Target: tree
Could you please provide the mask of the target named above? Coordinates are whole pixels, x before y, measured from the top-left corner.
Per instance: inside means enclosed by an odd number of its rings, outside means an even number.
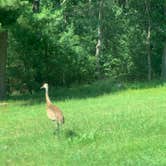
[[[0,33],[0,100],[4,99],[6,95],[6,77],[5,79],[6,75],[6,66],[7,50],[7,31],[3,31],[1,32]]]
[[[34,13],[39,13],[40,1],[41,0],[33,0],[33,5],[32,9]]]
[[[5,98],[6,94],[6,68],[7,50],[7,46],[8,32],[8,28],[15,22],[18,15],[18,9],[19,7],[23,2],[15,0],[11,2],[10,0],[4,1],[1,0],[0,3],[0,22],[1,26],[0,33],[0,100],[2,100]]]
[[[98,32],[98,36],[96,48],[96,55],[95,53],[96,59],[96,68],[99,75],[100,73],[100,58],[102,43],[102,28],[103,14],[103,5],[104,1],[102,0],[100,0],[99,4],[98,19],[98,29],[97,27]]]
[[[166,80],[166,42],[165,40],[163,44],[163,48],[162,61],[162,65],[161,72],[161,76],[163,80]],[[165,17],[164,18],[165,21],[166,13],[166,4],[165,0],[163,6],[164,4],[164,12],[163,12]]]
[[[150,10],[150,2],[147,0],[145,0],[145,7],[147,18],[146,23],[147,21],[146,25],[147,23],[147,34],[146,41],[147,55],[148,72],[148,80],[150,81],[152,77],[152,75],[151,77],[152,73],[151,58],[151,46],[150,48],[151,42],[151,25]]]

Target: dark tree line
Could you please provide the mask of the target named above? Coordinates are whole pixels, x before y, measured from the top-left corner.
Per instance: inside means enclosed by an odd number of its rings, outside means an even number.
[[[32,92],[38,90],[39,85],[46,81],[55,86],[68,86],[74,83],[92,82],[97,79],[110,78],[115,78],[129,80],[139,80],[166,79],[166,42],[165,38],[166,34],[166,5],[165,0],[112,0],[114,1],[106,0],[52,0],[31,0],[27,1],[23,0],[13,1],[8,0],[4,1],[0,0],[0,99],[4,98],[7,90],[8,94],[15,92]]]

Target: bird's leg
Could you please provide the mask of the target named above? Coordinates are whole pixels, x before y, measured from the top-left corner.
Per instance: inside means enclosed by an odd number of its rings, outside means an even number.
[[[53,121],[57,124],[56,125],[55,129],[54,134],[58,134],[59,137],[60,129],[60,123],[56,121]]]
[[[57,121],[57,130],[59,133],[60,129],[60,125]]]
[[[56,122],[55,128],[55,132],[56,134],[59,130],[59,124],[60,123]]]
[[[57,128],[56,129],[58,137],[60,136],[60,125],[57,121]]]
[[[55,130],[54,130],[53,134],[57,134],[58,130],[58,123],[59,122],[53,121],[55,126]]]

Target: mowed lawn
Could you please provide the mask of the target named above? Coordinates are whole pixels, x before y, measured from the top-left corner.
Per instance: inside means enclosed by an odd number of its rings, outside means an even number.
[[[63,89],[53,93],[50,96],[54,104],[58,105],[63,111],[65,118],[65,123],[59,137],[53,134],[55,126],[47,117],[45,107],[44,92],[41,92],[39,96],[31,98],[31,96],[25,97],[14,97],[7,101],[7,105],[0,106],[0,166],[6,165],[13,166],[17,165],[24,166],[28,165],[31,166],[35,165],[46,166],[113,166],[166,166],[166,85],[161,85],[149,87],[134,88],[131,87],[118,90],[119,84],[117,88],[111,89],[108,84],[99,86],[97,84],[93,87],[89,86],[81,88]]]

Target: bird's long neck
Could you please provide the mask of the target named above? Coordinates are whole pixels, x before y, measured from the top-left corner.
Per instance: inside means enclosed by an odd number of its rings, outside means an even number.
[[[45,91],[46,101],[47,105],[51,104],[51,103],[48,93],[48,89],[47,87]]]

